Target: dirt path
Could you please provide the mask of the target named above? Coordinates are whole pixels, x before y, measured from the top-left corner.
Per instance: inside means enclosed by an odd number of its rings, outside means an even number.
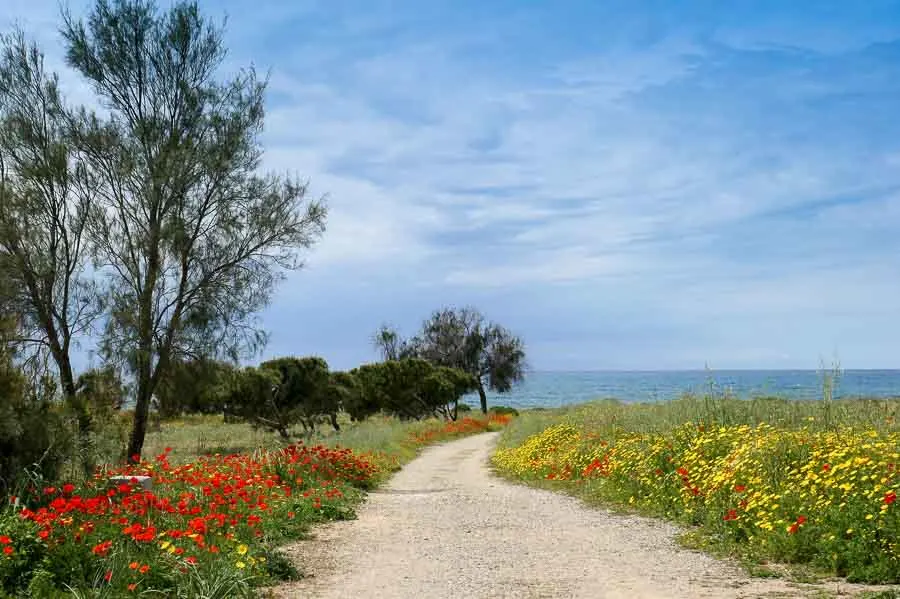
[[[586,507],[574,498],[504,482],[491,474],[488,461],[497,433],[474,436],[428,449],[396,475],[384,489],[371,494],[355,521],[333,523],[316,529],[314,539],[294,545],[286,550],[310,578],[275,589],[275,597],[464,599],[491,598],[673,598],[801,597],[818,589],[841,595],[850,585],[800,586],[778,580],[750,579],[735,566],[678,547],[672,539],[678,530],[669,524],[649,519],[616,515]]]

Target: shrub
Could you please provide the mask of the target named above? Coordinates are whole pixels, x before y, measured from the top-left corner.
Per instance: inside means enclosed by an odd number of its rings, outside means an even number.
[[[489,409],[489,413],[501,415],[505,415],[518,416],[519,414],[518,410],[514,408],[507,406],[494,406]]]
[[[162,418],[173,418],[183,414],[206,414],[221,413],[224,408],[227,381],[236,369],[228,363],[204,359],[196,360],[178,361],[172,364],[157,389],[156,394],[158,411]]]
[[[360,389],[359,396],[353,405],[344,406],[354,419],[360,419],[380,411],[406,419],[417,419],[438,415],[455,420],[457,414],[459,399],[477,387],[475,379],[463,371],[435,365],[422,359],[404,359],[364,365],[351,372],[358,381]]]

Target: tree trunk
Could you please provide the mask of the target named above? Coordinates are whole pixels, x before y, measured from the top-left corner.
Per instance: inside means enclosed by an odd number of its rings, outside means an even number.
[[[150,393],[148,381],[144,381],[142,385],[139,381],[132,429],[129,442],[127,453],[128,462],[132,464],[139,463],[147,428],[150,400]]]
[[[335,431],[339,432],[341,430],[337,418],[337,414],[332,412],[329,415],[331,423]]]
[[[488,410],[486,393],[482,382],[479,379],[478,384],[478,389],[480,400],[482,414],[487,414]]]
[[[92,419],[84,398],[79,396],[76,388],[73,371],[68,352],[57,344],[51,341],[51,351],[58,368],[64,401],[74,413],[76,419],[79,456],[84,473],[89,476],[93,473],[94,464],[90,454],[90,436],[92,428]]]

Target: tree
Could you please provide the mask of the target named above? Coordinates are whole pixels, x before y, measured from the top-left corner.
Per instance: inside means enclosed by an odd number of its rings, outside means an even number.
[[[263,124],[265,83],[251,67],[224,81],[218,78],[224,62],[223,28],[201,15],[195,2],[177,2],[163,13],[149,0],[98,0],[85,23],[65,13],[63,29],[68,63],[86,78],[109,113],[104,117],[83,110],[77,118],[77,141],[96,180],[97,207],[91,225],[98,271],[106,275],[105,295],[111,308],[102,344],[106,357],[121,356],[135,379],[135,411],[128,452],[133,460],[142,451],[151,399],[174,359],[225,356],[233,358],[255,351],[265,339],[253,316],[266,305],[284,270],[300,268],[299,250],[311,247],[324,231],[326,211],[322,200],[309,200],[306,185],[287,177],[259,173],[262,150],[258,140]]]
[[[418,419],[430,416],[442,416],[452,419],[456,419],[459,398],[476,389],[476,383],[472,376],[460,370],[436,365],[419,358],[406,358],[379,363],[363,365],[351,372],[359,385],[359,393],[352,404],[345,404],[345,408],[354,420],[360,420],[381,411],[406,419]]]
[[[228,410],[255,425],[277,431],[286,442],[291,440],[290,429],[299,422],[308,434],[314,433],[317,418],[328,416],[336,431],[340,429],[337,418],[339,396],[333,387],[334,383],[325,360],[317,357],[301,358],[280,358],[264,362],[257,368],[248,368],[232,378],[227,397]]]
[[[408,341],[395,341],[395,346],[408,348],[407,352],[434,364],[458,369],[474,377],[483,413],[488,413],[486,389],[501,393],[511,391],[513,385],[523,380],[526,368],[524,342],[499,324],[486,321],[483,315],[473,308],[452,309],[446,308],[434,312],[423,324],[420,333]],[[375,338],[399,339],[396,332],[384,326]]]
[[[316,420],[320,417],[328,417],[335,430],[341,430],[337,421],[337,413],[340,408],[332,387],[332,380],[326,360],[318,357],[280,358],[261,363],[260,368],[276,370],[280,375],[280,383],[275,393],[276,419],[283,423],[282,432],[289,425],[299,422],[309,435],[315,431]]]
[[[38,353],[49,352],[56,367],[64,398],[76,413],[82,449],[87,449],[91,425],[88,409],[78,393],[70,353],[77,337],[90,331],[102,308],[97,286],[86,271],[89,254],[87,231],[93,200],[91,182],[80,155],[74,145],[70,129],[71,117],[60,94],[56,74],[45,71],[43,53],[17,29],[12,34],[0,37],[0,260],[3,273],[3,309],[18,316],[16,346]]]
[[[415,348],[407,341],[402,339],[396,330],[388,324],[383,324],[373,336],[372,341],[373,345],[379,351],[384,361],[393,361],[407,358],[411,358],[415,356]]]
[[[234,371],[234,367],[226,362],[200,358],[202,359],[180,359],[172,361],[169,368],[157,387],[156,391],[157,409],[160,416],[164,418],[172,418],[184,413],[223,413],[224,386],[228,376]]]

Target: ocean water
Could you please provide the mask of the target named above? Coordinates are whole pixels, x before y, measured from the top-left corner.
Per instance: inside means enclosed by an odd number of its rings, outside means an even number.
[[[700,371],[606,371],[584,372],[534,372],[529,374],[524,382],[506,394],[488,393],[489,405],[507,405],[518,408],[539,407],[555,407],[603,398],[615,398],[625,402],[662,401],[676,398],[686,392],[702,393],[708,390],[711,380],[718,391],[728,390],[731,394],[743,398],[765,395],[796,399],[817,399],[822,397],[822,374],[814,370],[768,370]],[[841,373],[834,392],[835,397],[900,397],[900,370],[846,370]],[[464,401],[474,406],[479,405],[477,396],[467,396]]]

